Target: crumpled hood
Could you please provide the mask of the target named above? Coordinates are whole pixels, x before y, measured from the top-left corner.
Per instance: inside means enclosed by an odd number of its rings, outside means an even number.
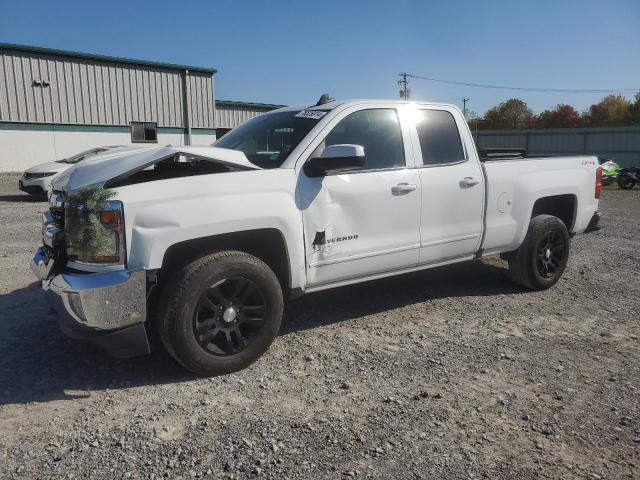
[[[246,169],[258,170],[262,169],[248,161],[244,153],[239,151],[209,146],[165,146],[143,148],[132,151],[121,151],[103,154],[78,164],[56,176],[53,181],[53,190],[60,190],[71,191],[90,186],[103,185],[107,182],[124,178],[159,162],[180,154],[225,165],[230,165]]]

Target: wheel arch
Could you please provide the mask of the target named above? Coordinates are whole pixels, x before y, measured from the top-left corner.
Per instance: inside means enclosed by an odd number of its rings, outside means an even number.
[[[552,215],[560,219],[565,225],[568,232],[571,232],[575,224],[576,219],[578,199],[575,194],[561,194],[559,195],[553,195],[537,198],[533,205],[531,213],[530,220],[538,215],[545,214]]]
[[[285,237],[279,229],[273,228],[254,229],[195,238],[176,243],[170,246],[164,253],[160,270],[160,277],[170,275],[171,272],[185,264],[212,252],[222,250],[237,250],[253,255],[263,261],[272,269],[279,281],[285,297],[291,294],[292,279],[291,274],[291,263]]]

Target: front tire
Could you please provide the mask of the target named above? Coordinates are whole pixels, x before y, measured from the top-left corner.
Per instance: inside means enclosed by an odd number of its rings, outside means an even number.
[[[273,341],[280,327],[283,310],[283,297],[281,287],[273,271],[261,260],[244,252],[234,251],[220,251],[195,260],[173,273],[172,279],[164,291],[158,328],[162,342],[169,353],[181,364],[193,373],[209,376],[227,374],[246,368],[264,354]]]
[[[569,256],[569,236],[566,226],[559,218],[549,215],[537,215],[531,219],[526,237],[522,245],[509,260],[509,268],[513,281],[517,284],[526,288],[537,290],[548,289],[556,283],[564,272]]]

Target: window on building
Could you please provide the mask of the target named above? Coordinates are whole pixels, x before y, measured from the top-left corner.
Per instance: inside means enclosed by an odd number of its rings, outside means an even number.
[[[354,144],[364,146],[365,162],[361,170],[369,170],[405,167],[405,158],[402,137],[397,115],[395,109],[369,109],[355,112],[342,119],[327,136],[321,148],[339,144]]]
[[[456,125],[454,117],[449,112],[441,110],[419,110],[420,114],[416,121],[416,127],[422,152],[423,165],[439,165],[455,163],[459,162],[465,159],[459,132]]]
[[[157,123],[153,122],[131,122],[131,139],[132,143],[157,143]]]

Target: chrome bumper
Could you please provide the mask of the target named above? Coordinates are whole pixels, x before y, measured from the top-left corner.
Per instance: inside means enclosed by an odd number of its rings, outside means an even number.
[[[109,350],[114,356],[127,357],[150,352],[144,325],[146,318],[146,274],[145,270],[133,271],[118,271],[90,274],[80,274],[65,272],[51,276],[53,261],[48,258],[41,247],[33,257],[31,267],[36,276],[42,283],[42,288],[50,305],[59,314],[60,326],[64,333],[70,336],[90,340]]]

